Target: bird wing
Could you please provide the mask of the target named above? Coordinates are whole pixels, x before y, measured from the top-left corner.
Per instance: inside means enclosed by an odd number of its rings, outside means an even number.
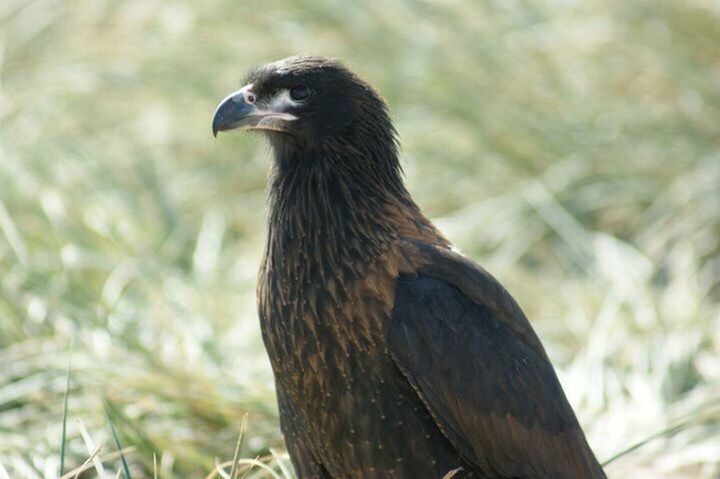
[[[414,241],[406,241],[404,255],[415,267],[413,273],[401,273],[396,281],[394,306],[387,332],[390,351],[398,365],[423,401],[442,431],[466,459],[484,476],[510,478],[605,478],[604,474],[588,444],[543,347],[525,316],[508,292],[487,272],[461,255],[440,247]]]

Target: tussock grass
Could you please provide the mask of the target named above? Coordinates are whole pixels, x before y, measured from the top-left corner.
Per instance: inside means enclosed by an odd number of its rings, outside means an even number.
[[[607,466],[611,477],[715,478],[720,471],[720,153],[719,8],[710,1],[593,0],[577,3],[525,0],[514,2],[424,2],[405,0],[358,5],[328,0],[308,2],[211,0],[207,2],[5,0],[0,7],[0,477],[57,477],[64,456],[66,478],[100,463],[109,477],[124,468],[117,450],[122,444],[131,477],[225,477],[234,465],[240,477],[289,477],[289,462],[281,452],[271,373],[260,343],[254,304],[254,281],[262,246],[267,155],[261,142],[249,136],[228,136],[212,141],[209,119],[218,100],[236,86],[247,67],[301,51],[342,57],[386,95],[401,135],[409,186],[423,207],[458,245],[500,278],[519,300],[540,333],[600,460],[655,437]],[[242,456],[230,462],[246,414]],[[60,454],[64,396],[67,401],[67,436]],[[66,382],[67,351],[74,336],[71,382]],[[107,398],[117,443],[106,420],[102,398]],[[78,419],[99,451],[87,450]]]

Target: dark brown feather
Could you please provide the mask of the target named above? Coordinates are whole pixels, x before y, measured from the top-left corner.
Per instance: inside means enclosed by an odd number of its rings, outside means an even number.
[[[478,470],[489,477],[584,478],[601,478],[605,477],[586,440],[541,344],[524,315],[513,299],[491,275],[459,254],[444,248],[413,241],[401,241],[401,250],[417,267],[402,274],[396,284],[396,293],[388,338],[391,353],[448,438]]]
[[[592,478],[604,477],[587,444],[540,343],[515,301],[486,271],[451,250],[451,245],[423,215],[404,188],[398,159],[395,132],[382,98],[366,83],[333,59],[294,58],[261,67],[247,79],[262,96],[301,81],[311,85],[318,95],[292,113],[301,117],[291,130],[267,133],[275,155],[270,185],[270,214],[267,246],[258,282],[258,303],[263,337],[275,375],[282,429],[294,467],[300,478],[439,478],[460,467],[457,477]]]

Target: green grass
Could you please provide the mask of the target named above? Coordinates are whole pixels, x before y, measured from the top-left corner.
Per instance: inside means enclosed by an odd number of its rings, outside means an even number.
[[[103,406],[103,397],[133,477],[205,477],[224,461],[226,477],[234,464],[241,477],[254,457],[281,476],[289,476],[278,428],[271,372],[261,344],[254,304],[255,277],[264,237],[267,148],[253,135],[229,135],[213,141],[209,124],[216,103],[237,86],[248,67],[294,53],[340,56],[386,95],[401,136],[408,185],[422,207],[461,248],[500,278],[523,306],[542,338],[601,461],[654,435],[659,436],[607,466],[611,478],[716,478],[720,472],[720,173],[720,9],[711,0],[554,2],[549,0],[502,2],[419,1],[367,2],[265,0],[189,2],[82,0],[5,0],[0,9],[0,477],[58,477],[68,352],[75,337],[68,397],[65,472],[78,468],[91,456],[81,428],[100,449],[94,459],[112,475],[122,466]],[[245,414],[248,422],[240,459],[232,461]],[[257,466],[249,477],[273,477]]]

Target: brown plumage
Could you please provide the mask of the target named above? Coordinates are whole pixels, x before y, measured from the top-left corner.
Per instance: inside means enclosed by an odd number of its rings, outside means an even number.
[[[399,166],[395,132],[381,97],[367,84],[337,61],[314,57],[294,57],[263,66],[249,74],[247,86],[223,100],[215,114],[213,132],[237,128],[264,130],[274,153],[267,246],[258,284],[259,311],[264,340],[275,375],[282,430],[295,469],[300,478],[439,478],[459,468],[456,477],[497,478],[601,478],[606,477],[588,445],[540,341],[515,301],[488,272],[452,249],[450,242],[424,217],[404,187]]]

